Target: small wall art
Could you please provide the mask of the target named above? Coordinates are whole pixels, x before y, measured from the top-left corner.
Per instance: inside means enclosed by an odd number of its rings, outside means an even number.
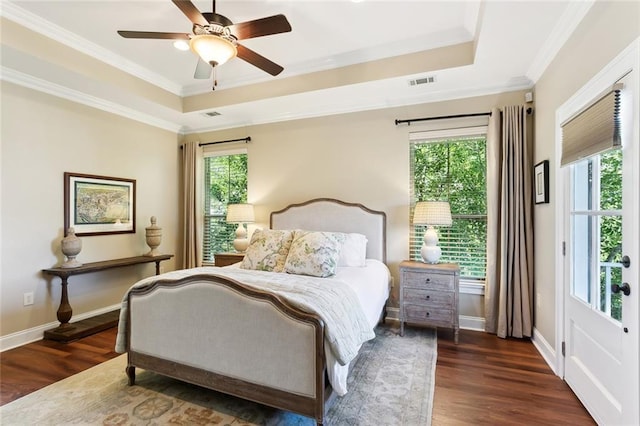
[[[549,160],[545,160],[535,165],[534,170],[534,178],[535,200],[535,204],[549,203]]]

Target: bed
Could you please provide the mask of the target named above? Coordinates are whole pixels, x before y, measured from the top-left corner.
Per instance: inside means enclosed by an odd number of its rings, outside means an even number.
[[[123,298],[116,350],[128,354],[127,373],[130,386],[135,384],[135,367],[151,371],[225,393],[313,418],[322,426],[326,410],[336,396],[346,393],[348,370],[363,342],[374,337],[373,327],[384,318],[391,274],[386,266],[386,214],[361,205],[323,197],[290,206],[270,214],[270,230],[255,231],[243,263],[217,269],[217,266],[170,272],[136,282]],[[255,252],[260,236],[287,235],[293,233],[285,254],[285,269],[276,273],[264,266],[275,265],[277,262],[258,261]],[[333,273],[315,269],[311,273],[306,261],[297,264],[295,253],[301,239],[334,238],[329,244],[323,239],[318,250],[335,252],[325,256],[321,268],[327,267],[326,256],[335,262]]]

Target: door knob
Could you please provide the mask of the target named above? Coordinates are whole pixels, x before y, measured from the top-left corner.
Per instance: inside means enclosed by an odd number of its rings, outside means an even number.
[[[618,294],[616,293],[622,292],[624,295],[629,296],[630,294],[630,288],[629,284],[625,282],[621,285],[617,284],[612,284],[611,286],[611,290],[612,292]]]

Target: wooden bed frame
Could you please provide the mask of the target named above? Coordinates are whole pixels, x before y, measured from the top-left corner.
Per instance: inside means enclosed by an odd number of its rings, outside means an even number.
[[[327,384],[324,350],[324,323],[319,317],[299,310],[274,295],[247,287],[241,283],[227,278],[208,275],[197,275],[177,280],[161,280],[130,290],[128,300],[127,347],[128,358],[127,373],[130,385],[135,384],[135,367],[141,368],[245,399],[314,418],[318,426],[322,425],[332,392]],[[367,256],[384,262],[386,258],[386,213],[368,209],[362,205],[324,198],[289,206],[270,215],[271,229],[306,229],[320,231],[357,232],[368,236]]]

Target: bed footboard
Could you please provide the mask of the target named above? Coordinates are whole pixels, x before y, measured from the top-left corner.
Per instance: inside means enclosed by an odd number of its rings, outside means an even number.
[[[207,275],[197,275],[175,281],[157,281],[147,285],[133,288],[128,295],[128,312],[127,337],[128,359],[127,372],[130,384],[135,383],[135,366],[198,385],[274,407],[294,412],[314,418],[321,425],[324,418],[324,324],[317,316],[296,309],[274,295],[247,287],[236,281],[223,277]]]

